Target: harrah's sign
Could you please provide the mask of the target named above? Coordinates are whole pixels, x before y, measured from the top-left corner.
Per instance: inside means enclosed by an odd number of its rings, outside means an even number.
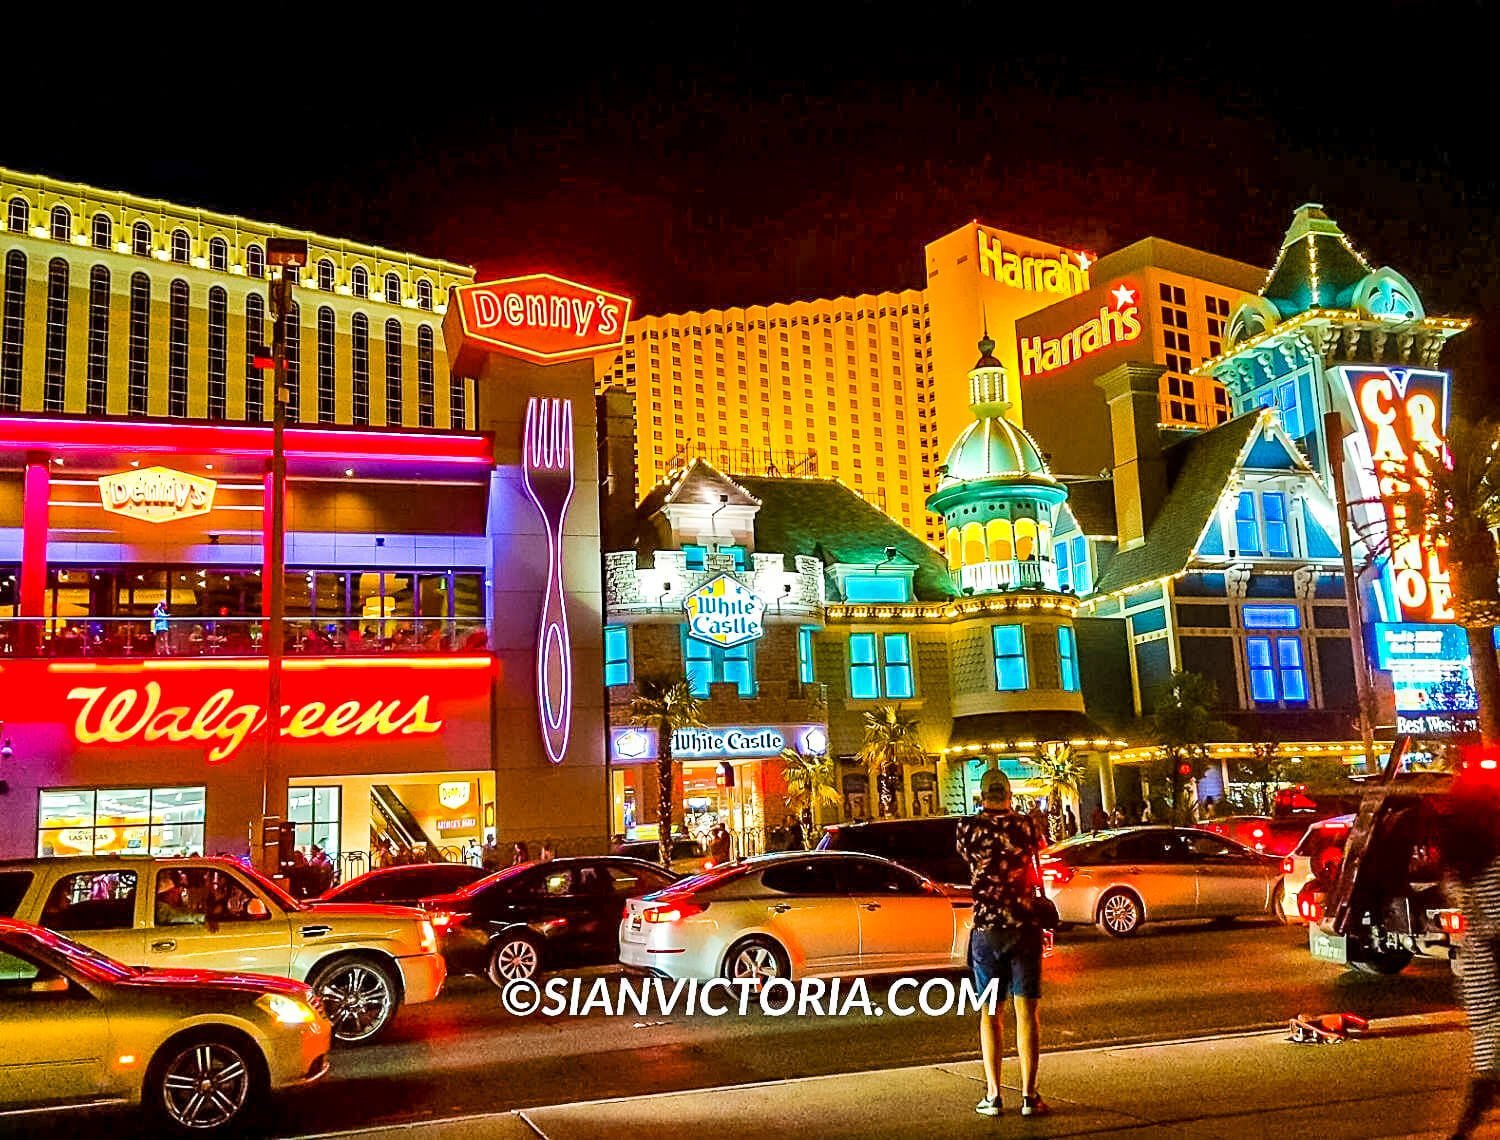
[[[1001,237],[978,229],[978,257],[981,273],[1004,285],[1027,292],[1049,293],[1070,296],[1086,291],[1090,286],[1087,256],[1080,254],[1073,255],[1060,251],[1055,255],[1020,254],[1004,248]]]
[[[1430,532],[1424,524],[1414,524],[1409,511],[1414,498],[1431,510],[1432,470],[1451,465],[1446,442],[1449,376],[1446,372],[1382,367],[1358,368],[1340,368],[1363,429],[1372,467],[1362,474],[1367,482],[1373,476],[1374,490],[1384,508],[1389,537],[1390,561],[1395,597],[1407,622],[1445,622],[1454,620],[1446,541]]]
[[[460,327],[466,346],[546,363],[582,358],[621,347],[631,305],[630,298],[546,273],[457,287],[453,291]]]
[[[1139,291],[1130,285],[1121,282],[1109,290],[1109,303],[1100,308],[1097,315],[1058,337],[1046,338],[1041,336],[1021,337],[1018,343],[1018,358],[1023,376],[1036,376],[1061,369],[1089,354],[1113,345],[1138,340],[1142,330],[1137,303]]]

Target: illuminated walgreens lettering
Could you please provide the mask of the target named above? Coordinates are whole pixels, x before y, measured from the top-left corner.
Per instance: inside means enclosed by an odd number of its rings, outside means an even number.
[[[1351,386],[1357,410],[1364,427],[1378,492],[1386,515],[1390,544],[1390,560],[1396,598],[1406,621],[1454,621],[1446,539],[1432,533],[1429,523],[1411,512],[1429,509],[1435,470],[1451,465],[1445,439],[1446,374],[1418,373],[1397,369],[1355,371]]]
[[[1133,342],[1141,336],[1141,326],[1136,301],[1137,291],[1124,283],[1110,289],[1111,303],[1100,308],[1098,315],[1059,337],[1045,338],[1040,336],[1022,337],[1019,341],[1019,359],[1023,376],[1039,375],[1063,368],[1087,355],[1115,344]]]
[[[67,700],[81,702],[72,729],[79,744],[171,743],[196,742],[214,745],[206,757],[214,764],[235,755],[247,739],[263,730],[268,716],[262,703],[240,701],[234,689],[220,688],[196,708],[179,705],[162,707],[161,685],[155,681],[113,689],[103,686],[77,686],[68,691]],[[404,707],[401,700],[344,701],[330,709],[324,702],[312,701],[299,706],[283,705],[280,737],[298,739],[438,734],[445,723],[430,716],[429,695],[424,694]]]
[[[1087,291],[1090,286],[1087,257],[1083,254],[1071,255],[1060,252],[1055,255],[1023,255],[1004,249],[1000,238],[980,229],[978,233],[978,258],[981,272],[1000,283],[1019,290],[1072,296]]]

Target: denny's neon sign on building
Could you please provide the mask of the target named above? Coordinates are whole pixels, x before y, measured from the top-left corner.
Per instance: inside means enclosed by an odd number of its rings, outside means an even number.
[[[1361,474],[1366,496],[1382,503],[1388,529],[1392,581],[1402,618],[1408,622],[1441,622],[1454,620],[1446,544],[1412,511],[1429,509],[1434,470],[1451,465],[1446,443],[1450,376],[1447,372],[1383,367],[1343,367],[1341,372],[1364,434],[1370,465]]]
[[[215,480],[159,466],[154,466],[99,478],[101,505],[108,512],[152,523],[168,522],[206,514],[211,511],[217,484]]]
[[[512,355],[542,363],[579,359],[622,346],[631,305],[628,297],[545,273],[457,287],[452,291],[463,337],[469,347]]]

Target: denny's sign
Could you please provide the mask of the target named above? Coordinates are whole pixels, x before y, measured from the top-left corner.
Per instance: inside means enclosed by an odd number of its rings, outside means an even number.
[[[101,504],[106,511],[147,522],[162,523],[206,514],[211,511],[217,484],[215,480],[158,466],[99,477]]]
[[[454,345],[452,322],[458,321],[459,347],[450,355],[471,357],[476,352],[496,352],[546,364],[588,357],[622,347],[632,300],[604,289],[542,273],[458,287],[451,291],[447,335],[450,346]],[[471,367],[472,359],[458,363],[460,369]]]

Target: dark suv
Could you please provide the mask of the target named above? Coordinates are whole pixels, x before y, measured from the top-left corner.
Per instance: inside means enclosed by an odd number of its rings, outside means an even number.
[[[908,819],[872,821],[834,824],[827,827],[818,845],[818,850],[853,851],[885,857],[940,883],[967,886],[972,882],[969,870],[956,849],[957,825],[962,816],[953,815]]]

